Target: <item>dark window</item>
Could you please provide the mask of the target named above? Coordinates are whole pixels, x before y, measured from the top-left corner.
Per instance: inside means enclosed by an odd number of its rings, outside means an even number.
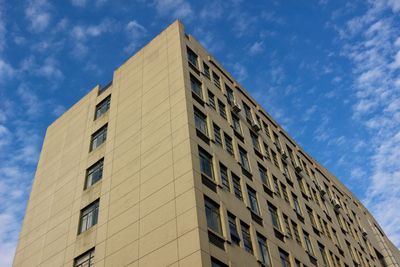
[[[308,233],[303,230],[303,234],[306,247],[306,250],[309,254],[314,255],[314,253],[311,242],[310,238]]]
[[[218,126],[214,123],[213,122],[214,135],[215,143],[218,144],[222,146],[222,141],[221,130],[219,126]]]
[[[233,90],[225,84],[225,85],[227,96],[228,103],[231,105],[233,105],[234,101],[235,101],[234,96]]]
[[[87,230],[93,226],[97,224],[98,219],[99,207],[99,202],[97,199],[96,201],[92,203],[83,209],[82,209],[80,214],[79,233],[81,233]]]
[[[274,139],[274,143],[278,151],[281,151],[281,147],[279,137],[274,131],[273,133]]]
[[[279,168],[279,163],[277,158],[277,154],[272,150],[271,149],[271,153],[274,165]]]
[[[318,243],[319,250],[320,252],[325,266],[330,266],[324,246]]]
[[[223,188],[227,190],[228,191],[230,191],[230,185],[229,180],[227,167],[220,163],[220,172],[222,184]]]
[[[268,161],[271,161],[271,157],[268,145],[266,143],[262,143],[264,144],[265,154],[266,152],[265,156]]]
[[[271,138],[269,129],[269,125],[265,123],[263,123],[264,129],[265,134],[270,138]]]
[[[245,103],[243,101],[243,106],[245,113],[246,118],[249,123],[253,123],[253,120],[251,110],[249,106]]]
[[[261,151],[259,142],[258,137],[258,136],[251,132],[251,134],[250,132],[252,142],[254,149],[258,150],[256,151]]]
[[[218,75],[214,72],[212,72],[213,80],[214,84],[219,88],[221,87],[220,79],[219,75]]]
[[[241,166],[248,171],[250,171],[250,165],[248,159],[247,153],[243,148],[239,147],[239,151]]]
[[[280,226],[279,218],[277,210],[278,209],[271,204],[268,204],[268,209],[271,216],[271,219],[273,226],[280,230],[281,229]]]
[[[95,252],[94,248],[90,250],[81,255],[74,260],[74,267],[90,267],[94,266],[94,252]]]
[[[239,198],[241,200],[243,199],[242,192],[241,188],[240,179],[239,177],[232,173],[231,172],[232,176],[232,180],[234,192],[235,196]]]
[[[280,191],[278,179],[274,176],[273,175],[274,190],[276,194],[280,197],[281,197],[281,193]]]
[[[219,99],[218,101],[218,106],[220,115],[225,119],[227,119],[226,111],[226,107],[224,103],[222,103]]]
[[[213,171],[212,156],[202,149],[199,148],[200,167],[201,172],[210,178],[214,179]]]
[[[197,69],[198,67],[198,58],[197,54],[196,54],[188,47],[187,46],[187,51],[188,59],[189,63],[196,67]]]
[[[301,245],[302,244],[301,242],[300,235],[299,233],[297,224],[295,222],[291,221],[292,226],[295,238],[297,242],[297,243]]]
[[[216,109],[215,98],[214,94],[212,92],[208,91],[208,99],[210,107],[211,107],[215,110]]]
[[[209,66],[205,63],[203,61],[204,75],[205,77],[210,78],[210,70]]]
[[[192,75],[190,75],[191,88],[192,92],[202,99],[203,98],[202,89],[202,85],[200,81]]]
[[[285,231],[288,238],[291,239],[293,238],[292,232],[290,226],[289,221],[289,217],[288,219],[287,215],[283,214],[283,219],[285,227]]]
[[[292,193],[292,197],[294,206],[296,212],[301,215],[302,214],[299,202],[298,203],[298,199],[296,195]]]
[[[200,110],[194,109],[194,114],[195,126],[197,130],[198,130],[205,135],[208,136],[207,123],[207,119],[206,115],[199,111]]]
[[[211,267],[229,267],[229,266],[214,258],[211,258]]]
[[[212,230],[217,233],[222,234],[221,221],[220,216],[219,205],[217,204],[213,201],[205,197],[204,199],[205,203],[205,208],[207,223],[208,228]]]
[[[236,220],[236,217],[232,214],[228,212],[228,220],[230,235],[231,239],[234,244],[239,245],[240,241],[240,237],[238,231]]]
[[[287,187],[281,182],[280,184],[282,192],[283,198],[287,203],[291,203],[289,201],[289,199],[287,191]]]
[[[266,238],[262,236],[259,234],[257,234],[257,240],[260,252],[261,259],[260,259],[262,263],[266,266],[271,266],[271,262]]]
[[[233,128],[237,133],[242,134],[240,123],[240,121],[238,117],[236,115],[232,114],[232,124]]]
[[[232,142],[232,138],[225,133],[224,132],[224,136],[226,149],[229,154],[234,155],[233,145]]]
[[[103,172],[103,164],[104,160],[102,159],[98,161],[93,165],[87,169],[86,174],[85,189],[96,183],[97,181],[101,180]]]
[[[249,201],[251,210],[257,214],[259,214],[259,208],[255,190],[248,186],[247,186]]]
[[[289,254],[286,252],[280,249],[279,250],[281,265],[283,267],[289,267],[291,266],[289,258]]]
[[[106,141],[107,133],[107,124],[101,128],[91,136],[91,138],[90,151],[94,150]]]
[[[267,169],[266,169],[263,167],[259,165],[258,165],[260,177],[262,182],[268,187],[270,187],[270,182],[269,182]]]
[[[241,223],[242,235],[243,239],[243,243],[245,250],[253,254],[253,249],[250,232],[250,229],[248,225],[242,222]]]
[[[109,110],[110,106],[110,104],[111,96],[109,96],[106,98],[97,105],[96,104],[95,119],[96,119],[100,117]]]

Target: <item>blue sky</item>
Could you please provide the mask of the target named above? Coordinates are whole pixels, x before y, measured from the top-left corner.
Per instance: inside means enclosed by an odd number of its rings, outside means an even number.
[[[177,18],[182,20],[188,32],[195,36],[244,86],[285,129],[314,157],[323,164],[357,195],[376,217],[393,242],[400,248],[400,114],[400,0],[350,1],[334,0],[280,1],[209,0],[203,1],[170,0],[138,1],[78,0],[54,1],[43,0],[11,1],[0,0],[0,249],[0,266],[7,266],[11,263],[46,127],[56,118],[97,84],[105,84],[112,79],[113,70]]]

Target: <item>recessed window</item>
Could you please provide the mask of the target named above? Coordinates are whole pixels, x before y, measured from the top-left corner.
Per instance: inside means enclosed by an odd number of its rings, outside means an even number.
[[[74,267],[90,267],[94,266],[94,254],[95,250],[94,248],[90,250],[81,255],[74,260]]]
[[[239,245],[240,243],[240,237],[238,231],[236,219],[236,217],[232,214],[228,212],[228,220],[230,235],[231,239],[234,244]]]
[[[242,134],[240,122],[239,117],[235,116],[237,115],[232,114],[232,124],[233,128],[235,131],[236,132],[240,134]]]
[[[210,107],[214,109],[215,111],[216,107],[215,100],[215,96],[212,92],[208,90],[208,100]]]
[[[222,146],[222,141],[221,130],[219,126],[217,126],[214,122],[213,125],[214,135],[215,143]]]
[[[281,147],[279,137],[277,133],[273,132],[274,139],[274,143],[278,151],[281,151]]]
[[[87,230],[93,226],[97,224],[98,220],[99,208],[99,202],[97,199],[96,201],[92,203],[83,209],[81,210],[80,217],[80,222],[79,233],[85,232]]]
[[[239,152],[241,165],[245,170],[250,171],[250,165],[248,159],[247,153],[243,148],[239,147]]]
[[[310,238],[309,234],[303,230],[303,234],[306,247],[306,250],[309,254],[314,255],[314,253]]]
[[[222,118],[223,117],[225,119],[227,119],[226,111],[226,107],[224,103],[223,103],[219,100],[218,99],[218,104],[219,112]]]
[[[207,224],[208,228],[217,233],[222,234],[221,221],[220,216],[219,205],[213,201],[206,197],[204,198],[205,204],[205,208]]]
[[[302,213],[300,205],[298,201],[298,197],[294,194],[292,192],[292,197],[295,210],[298,214],[302,215]]]
[[[202,86],[201,82],[196,78],[192,75],[190,75],[191,88],[192,92],[200,98],[203,99]]]
[[[242,222],[241,223],[242,234],[243,240],[243,245],[246,251],[247,251],[252,254],[253,254],[253,248],[251,239],[250,228],[248,225]]]
[[[202,112],[195,108],[194,111],[194,115],[195,125],[196,129],[206,136],[208,136],[207,123],[207,119],[206,115],[202,113]]]
[[[229,266],[216,259],[212,257],[211,258],[211,267],[229,267]]]
[[[220,164],[220,172],[221,180],[223,188],[229,192],[230,190],[230,186],[228,174],[228,170],[226,166],[224,166],[221,162]]]
[[[213,80],[214,84],[219,88],[221,87],[220,78],[221,77],[214,72],[212,72]]]
[[[263,167],[260,165],[258,165],[259,172],[261,180],[266,186],[270,188],[270,183],[269,181],[267,169]]]
[[[210,70],[209,66],[205,63],[203,61],[203,66],[204,76],[208,78],[209,80],[210,78]]]
[[[232,106],[235,101],[233,90],[225,84],[225,85],[227,96],[228,103]]]
[[[264,122],[263,123],[264,131],[267,136],[267,137],[271,138],[269,127],[269,125]]]
[[[281,264],[282,267],[289,267],[291,266],[290,262],[289,255],[288,253],[280,249],[279,248],[279,252]]]
[[[240,178],[236,175],[234,173],[230,173],[232,174],[232,180],[234,192],[235,196],[241,200],[243,199],[242,191],[241,186]]]
[[[94,150],[106,141],[107,133],[107,124],[101,128],[91,136],[90,151]]]
[[[288,216],[284,214],[283,215],[283,219],[285,227],[285,231],[288,238],[291,239],[293,238],[292,232],[290,227],[289,220]]]
[[[95,120],[100,117],[109,110],[110,106],[111,96],[109,96],[107,97],[97,105],[96,104],[95,118],[94,118]]]
[[[189,47],[187,47],[187,51],[188,59],[189,63],[195,67],[198,68],[198,58],[197,54],[192,51]]]
[[[253,120],[251,110],[249,106],[245,103],[243,101],[243,106],[245,113],[246,118],[249,123],[253,123]]]
[[[258,137],[257,135],[251,132],[250,133],[252,142],[254,149],[258,150],[256,151],[261,151],[261,150]]]
[[[282,192],[283,198],[287,203],[291,203],[289,201],[288,192],[287,194],[287,189],[286,185],[285,185],[281,182],[280,184]]]
[[[259,208],[257,199],[256,192],[255,190],[248,186],[247,187],[249,200],[250,208],[254,213],[259,214]]]
[[[280,230],[281,228],[279,220],[278,212],[276,207],[269,203],[268,204],[268,209],[271,217],[272,225],[276,228]]]
[[[271,149],[271,153],[274,165],[278,168],[279,168],[279,163],[277,158],[277,154],[272,150]]]
[[[98,161],[97,162],[87,169],[86,174],[85,189],[89,187],[97,182],[102,179],[103,171],[103,167],[104,159],[102,159]]]
[[[327,256],[325,249],[325,247],[319,243],[318,244],[319,250],[323,260],[325,266],[330,266]]]
[[[214,178],[213,171],[212,156],[205,151],[203,149],[199,148],[199,149],[200,169],[202,173],[203,174],[212,179]]]
[[[291,221],[292,226],[294,234],[296,240],[299,245],[303,245],[302,244],[300,237],[299,231],[298,229],[298,225],[293,221]]]
[[[224,134],[225,146],[227,151],[229,154],[234,155],[233,145],[232,142],[232,138],[228,135],[225,133]]]
[[[278,180],[274,175],[273,178],[274,188],[276,195],[277,193],[277,196],[281,197],[281,193]]]
[[[259,234],[257,234],[257,240],[260,253],[260,259],[263,264],[264,265],[269,267],[270,265],[271,267],[271,261],[267,244],[267,241],[265,237]]]

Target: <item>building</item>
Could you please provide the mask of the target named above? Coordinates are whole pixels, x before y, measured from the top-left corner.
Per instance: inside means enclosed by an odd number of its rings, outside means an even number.
[[[47,129],[13,265],[17,267],[31,266],[111,266],[177,266],[248,267],[329,266],[333,267],[362,266],[399,266],[400,254],[359,200],[321,165],[299,147],[296,143],[195,39],[184,32],[183,24],[176,21],[115,71],[112,83],[103,88],[97,86],[51,125]]]

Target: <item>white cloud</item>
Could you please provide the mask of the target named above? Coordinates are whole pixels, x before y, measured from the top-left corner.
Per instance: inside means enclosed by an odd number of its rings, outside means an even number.
[[[193,12],[190,4],[184,0],[155,0],[154,2],[156,9],[156,10],[159,15],[171,17],[175,19],[182,19],[189,18],[192,14]]]
[[[11,65],[0,58],[0,83],[5,81],[5,80],[14,76],[15,72],[15,70]]]
[[[133,21],[129,21],[125,27],[125,31],[129,41],[129,44],[124,48],[125,52],[130,53],[132,53],[139,45],[140,40],[146,35],[147,31],[144,26],[143,26],[136,21],[137,20],[131,20]]]
[[[72,5],[80,7],[82,7],[86,6],[87,2],[87,0],[71,0]]]
[[[236,77],[239,82],[243,82],[247,77],[247,70],[245,66],[237,62],[235,63],[234,63],[232,67],[233,67],[233,73],[235,77]]]
[[[345,55],[350,59],[354,66],[353,71],[355,75],[354,86],[356,101],[354,108],[354,117],[369,130],[373,137],[364,141],[374,153],[370,160],[372,172],[365,173],[356,167],[351,174],[354,178],[362,177],[368,180],[364,200],[367,206],[375,216],[391,240],[399,247],[400,243],[400,211],[398,207],[400,203],[400,167],[399,163],[400,153],[400,88],[398,84],[398,68],[400,64],[400,56],[398,47],[399,39],[399,32],[394,19],[400,15],[396,12],[400,11],[400,2],[378,0],[368,2],[369,7],[364,15],[352,19],[347,25],[353,27],[342,31],[342,35],[348,38],[343,50]]]
[[[3,4],[1,0],[0,1],[0,51],[1,53],[4,49],[6,44],[6,33],[7,33],[5,20],[4,17],[4,11],[2,8],[2,4]]]
[[[48,0],[32,0],[28,1],[28,4],[25,10],[25,15],[27,19],[29,22],[29,28],[34,32],[41,32],[45,30],[49,25],[51,19],[51,15],[49,10],[50,8],[50,4],[46,1]]]
[[[263,43],[262,41],[258,41],[258,42],[253,43],[249,49],[249,54],[252,55],[256,55],[262,53],[264,50]]]

